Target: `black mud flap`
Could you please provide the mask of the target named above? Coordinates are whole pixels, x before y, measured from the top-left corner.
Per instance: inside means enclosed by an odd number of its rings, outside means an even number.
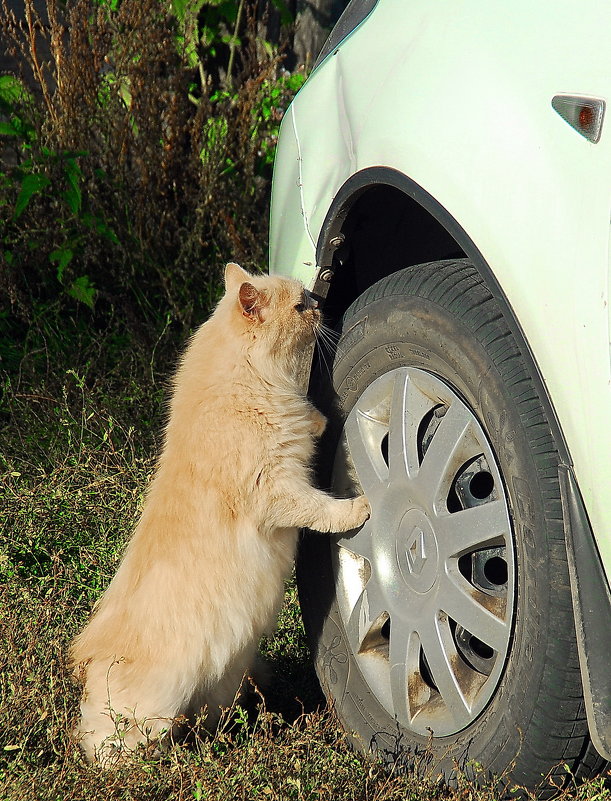
[[[602,757],[611,760],[611,592],[583,502],[572,469],[562,464],[559,469],[570,580],[585,704],[592,743]]]

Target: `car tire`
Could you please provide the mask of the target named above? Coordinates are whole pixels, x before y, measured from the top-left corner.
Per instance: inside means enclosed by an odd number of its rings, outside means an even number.
[[[331,420],[321,446],[320,482],[339,495],[365,491],[373,508],[371,518],[360,531],[328,538],[307,531],[301,541],[298,569],[300,599],[320,684],[356,747],[388,761],[410,763],[422,774],[452,782],[458,768],[473,777],[503,776],[503,781],[549,793],[568,779],[566,766],[580,778],[596,774],[606,765],[591,748],[584,708],[567,567],[556,443],[534,380],[499,305],[473,265],[464,259],[412,266],[374,284],[352,304],[339,324],[339,339],[330,372],[322,367],[312,382],[312,395]]]

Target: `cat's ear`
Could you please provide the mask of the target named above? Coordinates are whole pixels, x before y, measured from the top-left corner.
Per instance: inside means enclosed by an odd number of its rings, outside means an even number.
[[[254,319],[261,319],[260,313],[262,309],[266,304],[265,296],[260,292],[249,282],[245,282],[241,284],[238,294],[239,302],[244,316]]]
[[[236,291],[241,284],[246,281],[249,281],[251,277],[247,272],[236,263],[230,262],[225,267],[224,281],[226,290],[234,289]]]

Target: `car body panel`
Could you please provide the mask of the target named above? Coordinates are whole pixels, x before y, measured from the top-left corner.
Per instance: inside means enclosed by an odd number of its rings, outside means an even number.
[[[609,301],[611,188],[611,119],[605,121],[600,142],[592,145],[555,112],[550,104],[555,94],[581,94],[610,101],[611,52],[607,42],[611,23],[611,6],[598,1],[558,5],[547,0],[534,6],[522,0],[507,7],[474,0],[466,5],[422,0],[380,0],[368,18],[315,70],[294,101],[283,122],[273,187],[270,271],[294,275],[311,288],[316,278],[315,251],[331,201],[354,172],[383,165],[403,173],[427,192],[461,225],[493,272],[522,329],[547,388],[570,453],[578,483],[607,576],[611,580],[611,510],[606,490],[611,484],[611,382]]]

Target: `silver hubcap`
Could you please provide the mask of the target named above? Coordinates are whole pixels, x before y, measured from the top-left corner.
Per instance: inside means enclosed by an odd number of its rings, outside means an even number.
[[[348,416],[334,468],[334,489],[341,494],[352,494],[357,486],[368,496],[373,511],[370,519],[358,532],[338,538],[333,550],[337,597],[349,644],[369,687],[389,714],[406,728],[424,736],[444,736],[464,729],[480,714],[498,687],[510,641],[514,603],[514,569],[513,540],[503,483],[490,445],[474,414],[445,383],[426,371],[401,367],[384,374],[367,388]]]

